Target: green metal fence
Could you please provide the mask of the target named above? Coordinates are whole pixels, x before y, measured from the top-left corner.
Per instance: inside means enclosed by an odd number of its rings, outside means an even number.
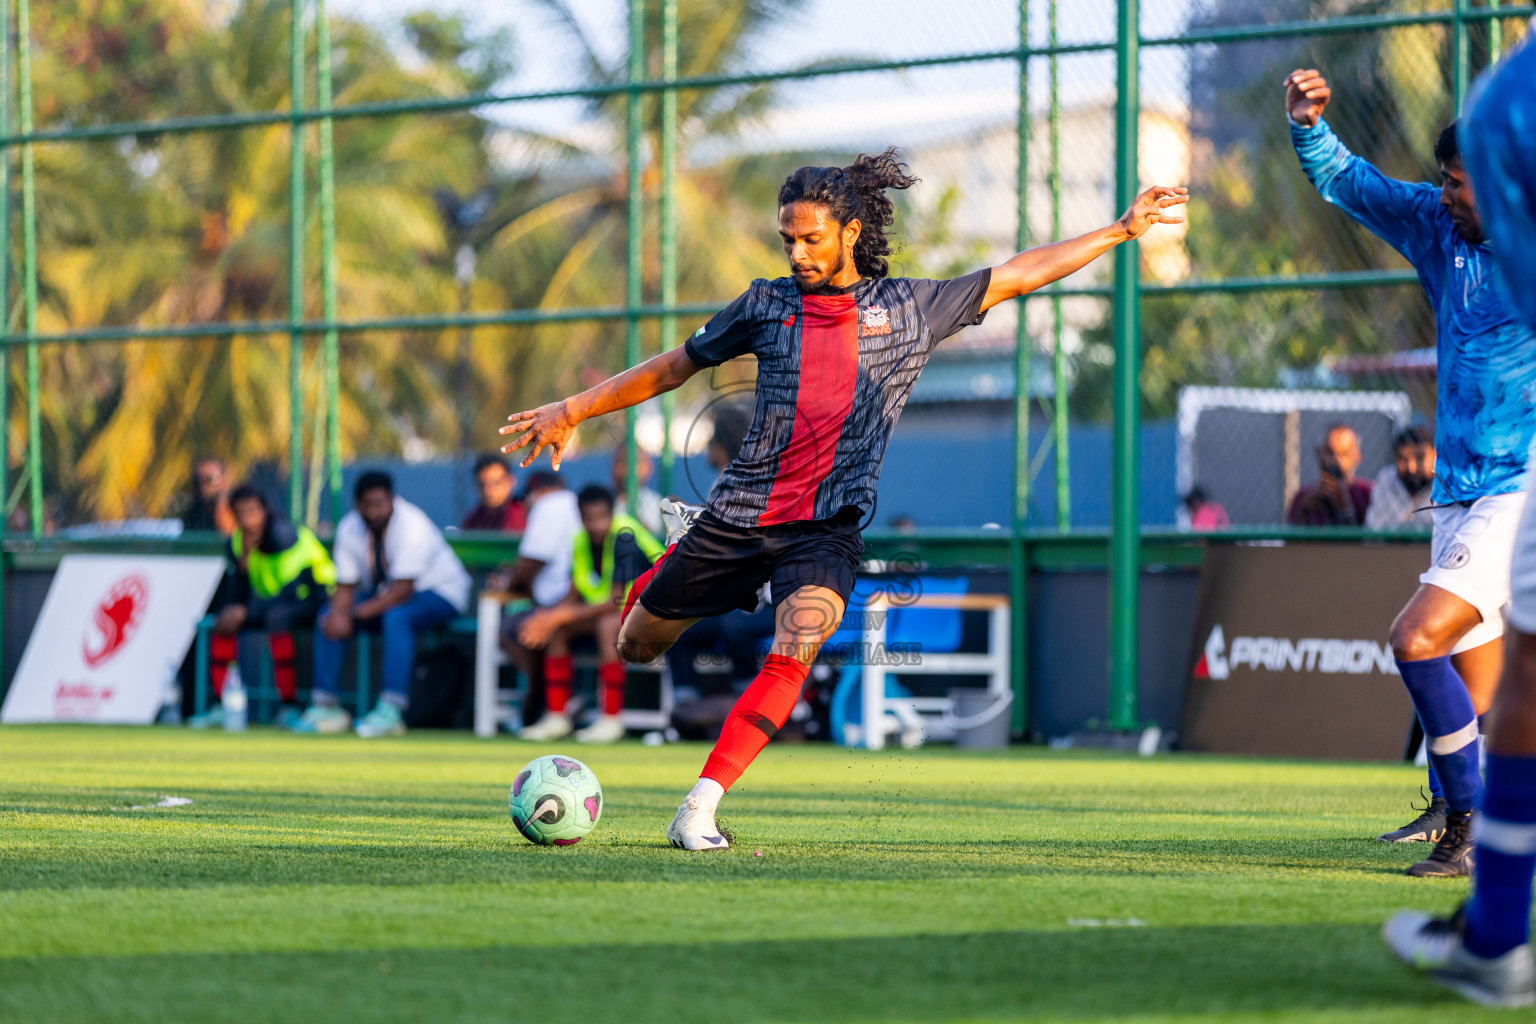
[[[1450,109],[1460,109],[1471,76],[1517,37],[1536,7],[1497,2],[1364,0],[1348,15],[1319,0],[1271,4],[1240,0],[1117,0],[1070,6],[1055,0],[995,0],[953,5],[955,18],[1008,8],[1013,36],[950,52],[930,44],[902,58],[817,60],[805,66],[679,74],[681,0],[627,0],[628,52],[623,82],[334,104],[332,22],[325,0],[289,0],[288,108],[114,123],[33,125],[35,44],[30,0],[6,0],[0,116],[0,252],[12,254],[12,158],[19,154],[21,248],[0,274],[0,308],[10,311],[0,349],[0,418],[10,432],[11,351],[24,354],[25,447],[22,472],[33,539],[44,531],[44,462],[39,363],[43,346],[268,336],[288,337],[288,503],[295,518],[306,513],[304,430],[316,434],[310,473],[321,472],[330,519],[340,516],[344,418],[341,336],[603,322],[624,324],[623,362],[642,359],[648,329],[662,346],[676,343],[679,317],[708,315],[728,294],[679,302],[679,96],[798,83],[827,83],[832,90],[883,76],[1000,65],[1013,67],[1018,91],[1013,243],[1021,249],[1063,232],[1063,146],[1086,145],[1063,121],[1069,80],[1113,75],[1111,176],[1113,212],[1127,206],[1148,178],[1140,136],[1149,63],[1169,54],[1188,91],[1188,125],[1208,115],[1197,89],[1267,87],[1272,95],[1254,120],[1279,121],[1278,82],[1232,82],[1221,68],[1307,62],[1327,51],[1375,67],[1399,58],[1376,52],[1405,38],[1436,58],[1416,73],[1446,81]],[[339,315],[335,124],[429,116],[569,100],[624,103],[624,303],[350,317]],[[1366,335],[1385,320],[1423,321],[1413,302],[1413,272],[1369,247],[1332,266],[1326,250],[1250,268],[1221,266],[1220,249],[1201,240],[1245,222],[1202,223],[1197,212],[1183,272],[1147,275],[1147,256],[1134,243],[1117,249],[1111,266],[1029,297],[1048,310],[1042,322],[1020,311],[1015,330],[1013,510],[1009,548],[1013,582],[1015,679],[1024,688],[1027,549],[1040,532],[1029,524],[1034,487],[1030,432],[1032,358],[1040,348],[1049,357],[1048,443],[1054,454],[1054,532],[1073,529],[1068,417],[1092,368],[1066,343],[1073,301],[1097,308],[1112,366],[1103,399],[1112,427],[1111,636],[1111,726],[1137,726],[1137,579],[1142,561],[1139,448],[1143,415],[1167,415],[1168,390],[1157,391],[1144,372],[1177,365],[1178,338],[1225,311],[1234,324],[1270,317],[1266,296],[1297,295],[1303,305],[1337,308]],[[230,133],[283,125],[288,127],[287,317],[138,326],[82,322],[40,330],[37,146],[135,143],[194,133]],[[320,317],[305,316],[306,176],[317,177]],[[1257,152],[1250,168],[1284,160],[1272,134],[1215,146],[1192,177],[1217,179],[1225,152]],[[303,366],[318,345],[323,400],[306,421]],[[647,301],[648,200],[655,199],[656,301]],[[639,483],[633,418],[626,444],[631,502]],[[659,103],[659,147],[647,148],[646,103]],[[1198,360],[1180,383],[1228,383]],[[661,484],[670,487],[674,446],[662,445]],[[0,464],[0,499],[12,494],[8,449]],[[662,404],[663,437],[670,440],[674,405],[670,395]],[[305,102],[312,53],[316,102]],[[1360,67],[1345,62],[1334,71],[1360,79]],[[13,271],[19,278],[19,309],[10,289]],[[316,138],[312,162],[305,141],[313,125]],[[1200,130],[1187,128],[1188,145],[1200,145]],[[1256,59],[1224,60],[1245,47]],[[1284,530],[1257,528],[1253,536],[1281,536]],[[1340,220],[1329,230],[1355,238]],[[1178,30],[1150,31],[1148,19]],[[1026,703],[1014,704],[1021,729]]]

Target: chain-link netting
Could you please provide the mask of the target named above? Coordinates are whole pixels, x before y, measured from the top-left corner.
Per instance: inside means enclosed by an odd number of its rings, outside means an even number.
[[[305,518],[326,519],[333,425],[347,474],[365,463],[393,466],[440,521],[454,522],[471,501],[467,467],[507,414],[591,385],[625,366],[628,216],[628,97],[624,91],[336,120],[333,155],[335,300],[338,333],[338,422],[326,392],[323,170],[319,125],[303,126],[301,318],[312,322],[290,375],[290,123],[190,132],[137,131],[98,141],[36,145],[38,331],[45,335],[259,321],[188,340],[45,344],[39,356],[43,475],[50,527],[177,514],[196,454],[211,454],[285,498],[294,472]],[[1319,68],[1335,89],[1326,117],[1346,146],[1393,177],[1437,182],[1433,144],[1471,78],[1524,35],[1526,16],[1411,22],[1453,11],[1449,0],[1148,0],[1141,5],[1139,183],[1189,183],[1189,225],[1155,230],[1141,245],[1142,505],[1146,525],[1280,525],[1297,495],[1338,464],[1328,430],[1341,422],[1354,430],[1360,480],[1396,472],[1394,440],[1409,426],[1434,431],[1434,319],[1403,258],[1315,194],[1293,155],[1280,81],[1294,68]],[[1021,84],[1017,1],[863,4],[829,0],[681,0],[677,74],[689,78],[791,71],[791,77],[677,89],[676,182],[663,179],[662,94],[641,92],[641,304],[663,301],[662,200],[670,186],[676,213],[676,297],[685,308],[668,335],[651,311],[640,318],[642,355],[675,345],[753,279],[785,272],[773,215],[778,185],[792,168],[897,146],[922,183],[898,198],[896,274],[948,277],[1002,261],[1015,251],[1022,205],[1030,245],[1099,228],[1116,218],[1116,2],[1029,2],[1028,46],[1069,51],[1031,55]],[[875,526],[970,527],[1012,519],[1014,395],[1029,395],[1030,526],[1097,526],[1109,522],[1113,263],[1105,258],[1063,282],[1070,295],[1005,305],[940,348],[916,388],[888,453]],[[282,113],[291,105],[289,0],[235,0],[216,11],[191,2],[32,4],[34,109],[41,131],[172,117]],[[630,48],[624,2],[483,5],[330,3],[334,104],[432,103],[487,91],[525,94],[624,85]],[[658,400],[634,416],[641,447],[675,458],[671,489],[697,497],[713,478],[708,441],[748,394],[751,366],[704,373],[676,394],[670,426]],[[22,346],[10,348],[7,522],[30,526],[27,378]],[[617,417],[583,426],[568,466],[576,479],[606,479],[625,424]],[[12,147],[10,332],[25,324],[19,158]],[[661,2],[646,5],[644,78],[662,76]],[[926,66],[804,75],[839,64],[967,57]],[[319,102],[314,24],[307,25],[303,103]],[[1297,22],[1370,17],[1345,31],[1293,31]],[[1029,371],[1020,382],[1016,346],[1021,316]],[[290,468],[294,398],[299,404],[298,464]]]

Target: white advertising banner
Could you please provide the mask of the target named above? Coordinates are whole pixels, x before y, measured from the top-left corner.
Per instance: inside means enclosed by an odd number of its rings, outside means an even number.
[[[83,722],[149,725],[161,706],[166,678],[180,666],[226,566],[219,557],[66,555],[61,562],[0,713],[0,723]]]

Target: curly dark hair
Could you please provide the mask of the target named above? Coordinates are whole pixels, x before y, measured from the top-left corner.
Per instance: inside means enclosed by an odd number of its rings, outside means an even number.
[[[778,192],[779,207],[798,202],[812,202],[825,206],[841,226],[857,218],[861,224],[861,231],[853,250],[855,267],[861,277],[871,279],[885,278],[889,272],[888,258],[894,251],[886,232],[894,223],[894,208],[884,190],[909,188],[920,180],[909,174],[907,166],[899,160],[895,146],[877,155],[861,155],[848,167],[801,167],[788,176]]]

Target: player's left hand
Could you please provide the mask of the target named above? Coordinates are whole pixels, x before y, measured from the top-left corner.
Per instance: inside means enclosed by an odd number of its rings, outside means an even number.
[[[1188,189],[1184,187],[1166,186],[1154,186],[1141,194],[1120,219],[1119,224],[1129,238],[1138,238],[1156,224],[1176,224],[1185,222],[1184,212],[1174,209],[1189,202]]]

